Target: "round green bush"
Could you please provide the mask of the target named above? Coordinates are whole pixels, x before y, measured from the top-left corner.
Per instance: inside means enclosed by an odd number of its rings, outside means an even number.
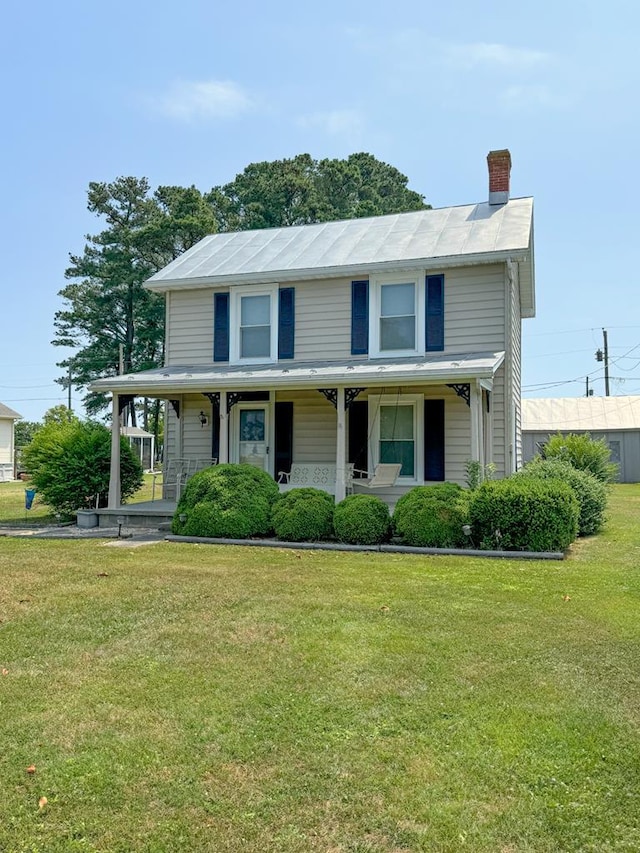
[[[101,424],[89,421],[83,422],[74,417],[67,422],[51,421],[39,430],[24,451],[23,460],[31,475],[31,481],[41,500],[66,519],[72,518],[78,509],[102,508],[107,506],[110,475],[111,445],[111,431]],[[125,437],[120,438],[121,499],[123,503],[138,490],[143,482],[143,473],[141,464]]]
[[[538,552],[553,551],[564,551],[575,538],[578,526],[579,504],[570,486],[556,480],[544,480],[532,477],[513,477],[508,479],[486,482],[472,494],[469,514],[473,540],[483,548],[505,550],[522,550]]]
[[[398,499],[393,516],[393,526],[396,534],[401,537],[404,544],[420,547],[455,548],[464,546],[465,538],[462,527],[467,522],[469,494],[455,483],[444,483],[430,486],[417,486]]]
[[[578,535],[583,536],[596,534],[601,528],[604,522],[608,496],[607,489],[604,483],[588,471],[575,468],[570,462],[555,458],[545,460],[538,457],[527,464],[517,475],[548,480],[555,479],[567,483],[572,489],[578,501],[580,509],[578,524]]]
[[[565,434],[557,433],[549,438],[541,452],[542,457],[546,459],[559,459],[569,462],[574,468],[586,471],[605,483],[616,481],[619,474],[619,465],[611,462],[611,451],[604,439],[592,439],[589,433],[573,433]]]
[[[391,528],[391,520],[389,510],[386,504],[377,496],[361,494],[354,494],[347,497],[335,506],[333,523],[336,536],[341,542],[366,545],[378,544],[388,540]]]
[[[243,539],[270,534],[271,529],[271,508],[279,493],[277,484],[266,472],[248,464],[219,464],[197,473],[190,478],[181,497],[172,521],[172,532],[177,535]]]
[[[324,491],[309,487],[293,489],[281,495],[275,503],[272,512],[272,525],[277,537],[282,540],[294,542],[323,540],[331,537],[333,528],[334,497]]]

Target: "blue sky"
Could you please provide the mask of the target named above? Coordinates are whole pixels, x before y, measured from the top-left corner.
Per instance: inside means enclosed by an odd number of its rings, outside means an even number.
[[[362,149],[399,168],[434,207],[483,201],[487,195],[486,153],[507,146],[512,153],[512,196],[535,196],[537,318],[524,322],[524,396],[575,396],[583,394],[588,373],[596,394],[604,394],[603,372],[594,355],[608,329],[613,394],[640,393],[640,319],[636,277],[640,66],[638,48],[640,9],[635,3],[564,0],[523,5],[510,2],[397,2],[389,4],[326,0],[321,4],[246,1],[242,3],[112,1],[99,4],[38,2],[3,9],[3,48],[0,54],[4,124],[2,139],[0,248],[1,252],[0,401],[35,421],[52,405],[66,402],[66,392],[54,383],[64,351],[50,345],[69,253],[81,253],[86,233],[97,233],[102,224],[85,210],[89,181],[110,181],[121,175],[147,176],[153,187],[163,184],[194,185],[204,191],[233,179],[248,163],[309,153],[315,157],[344,157]],[[74,391],[73,407],[81,413],[81,395]]]

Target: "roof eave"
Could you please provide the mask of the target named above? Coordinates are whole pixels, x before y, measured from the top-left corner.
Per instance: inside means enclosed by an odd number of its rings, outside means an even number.
[[[422,269],[428,270],[506,262],[510,260],[522,263],[527,261],[531,262],[529,246],[524,248],[471,254],[409,259],[400,261],[396,260],[370,263],[280,270],[274,270],[228,275],[158,280],[150,279],[143,285],[149,290],[160,293],[176,289],[201,289],[219,286],[291,282],[340,277],[349,278],[380,272],[386,272]]]

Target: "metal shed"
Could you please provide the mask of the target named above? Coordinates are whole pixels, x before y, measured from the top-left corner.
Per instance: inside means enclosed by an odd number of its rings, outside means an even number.
[[[534,457],[550,436],[559,432],[563,434],[576,433],[589,433],[593,439],[605,439],[611,451],[611,459],[620,466],[619,482],[640,482],[640,396],[617,396],[613,397],[595,397],[522,399],[522,422],[523,458],[525,462]]]

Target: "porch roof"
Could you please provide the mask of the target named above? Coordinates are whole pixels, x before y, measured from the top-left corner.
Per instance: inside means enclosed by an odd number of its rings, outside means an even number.
[[[183,365],[172,365],[147,371],[99,379],[90,384],[90,390],[122,394],[165,398],[172,394],[225,390],[264,390],[350,386],[370,387],[391,385],[462,383],[474,380],[491,380],[504,359],[505,352],[491,353],[484,352],[444,356],[428,355],[421,359],[409,358],[390,360],[360,360],[299,362],[288,365],[282,362],[264,365],[247,365],[209,364],[191,366]]]

